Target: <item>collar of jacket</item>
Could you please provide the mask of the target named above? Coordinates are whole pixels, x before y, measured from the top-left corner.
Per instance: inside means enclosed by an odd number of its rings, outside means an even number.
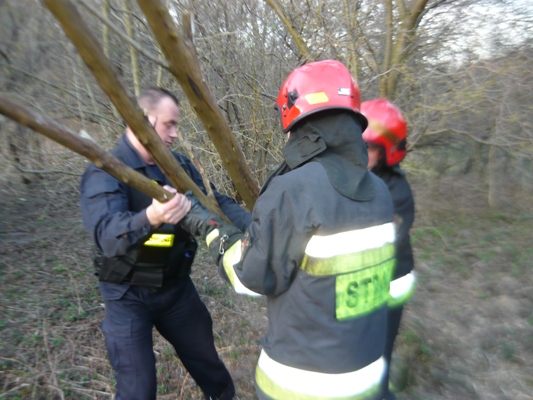
[[[368,158],[365,143],[362,138],[362,129],[355,115],[349,111],[335,109],[317,113],[306,118],[291,131],[290,139],[282,150],[284,159],[290,169],[294,169],[310,161],[316,161],[321,163],[327,172],[329,181],[340,194],[353,200],[360,201],[368,201],[374,198],[374,193],[370,176],[367,170]]]
[[[120,138],[116,147],[112,151],[111,153],[116,156],[127,165],[146,176],[150,179],[155,181],[162,186],[166,184],[171,184],[169,180],[165,177],[163,173],[156,164],[147,164],[141,157],[131,143],[125,133]],[[176,160],[183,166],[183,164],[179,159]],[[176,158],[176,154],[172,153],[175,156]]]
[[[130,142],[127,137],[125,133],[119,138],[117,146],[115,150],[119,152],[125,163],[132,168],[137,170],[148,166],[142,159]]]
[[[273,178],[277,176],[282,175],[291,171],[291,169],[284,160],[274,172],[269,175],[261,189],[259,195],[261,195],[267,188],[271,182]]]
[[[380,164],[372,169],[371,171],[377,175],[380,176],[388,172],[394,174],[400,175],[401,176],[405,176],[405,171],[401,169],[400,165],[399,163],[392,166],[389,166]]]

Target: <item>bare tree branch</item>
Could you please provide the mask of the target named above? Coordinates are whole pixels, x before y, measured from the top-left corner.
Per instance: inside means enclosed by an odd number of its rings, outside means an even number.
[[[56,173],[75,176],[80,176],[80,173],[62,170],[36,170],[26,169],[21,166],[17,163],[15,162],[11,164],[18,170],[24,173],[37,174],[47,174]]]
[[[304,41],[300,33],[296,30],[299,28],[294,26],[282,4],[277,0],[264,0],[276,13],[292,38],[298,49],[300,53],[306,62],[310,62],[315,61],[308,47]]]
[[[107,18],[101,13],[92,5],[85,0],[78,0],[79,3],[101,21],[104,25],[108,27],[122,39],[132,47],[146,58],[156,64],[163,68],[168,70],[168,65],[150,54],[129,36],[120,29],[108,18]]]
[[[47,80],[41,78],[30,72],[26,71],[11,64],[7,64],[2,62],[0,62],[0,66],[5,66],[12,69],[13,70],[21,73],[38,81],[56,89],[75,98],[78,96],[74,93],[65,88],[55,84]]]
[[[210,182],[204,169],[196,153],[191,145],[183,135],[179,129],[177,132],[180,142],[187,152],[188,155],[198,171],[200,172],[208,196],[214,198],[214,194],[212,190]]]
[[[133,79],[135,95],[138,96],[141,90],[140,85],[139,71],[138,64],[138,56],[136,47],[130,44],[130,51],[131,67]],[[125,18],[124,22],[127,34],[130,39],[134,42],[134,28],[131,20],[131,16],[129,12],[124,14]],[[123,4],[125,9],[129,11],[129,0],[123,0]]]

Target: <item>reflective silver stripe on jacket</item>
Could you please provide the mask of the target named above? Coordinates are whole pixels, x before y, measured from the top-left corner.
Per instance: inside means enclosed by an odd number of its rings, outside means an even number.
[[[305,252],[309,257],[323,258],[327,258],[335,256],[368,250],[381,247],[389,243],[394,243],[395,237],[394,223],[390,222],[382,225],[374,226],[367,228],[349,231],[326,236],[313,236],[308,243]]]
[[[305,255],[300,267],[309,274],[317,276],[338,275],[360,270],[389,261],[393,262],[394,256],[394,251],[395,230],[392,222],[381,225],[324,236],[313,235],[305,248]]]
[[[385,361],[383,356],[371,364],[359,370],[346,373],[334,374],[329,374],[303,370],[284,365],[273,360],[263,350],[260,355],[256,371],[256,381],[263,392],[275,399],[287,399],[291,398],[304,399],[332,399],[336,398],[349,399],[356,399],[365,397],[371,392],[377,391],[385,370]]]

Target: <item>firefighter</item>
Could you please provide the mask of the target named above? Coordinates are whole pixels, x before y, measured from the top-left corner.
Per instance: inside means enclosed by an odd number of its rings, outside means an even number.
[[[116,400],[155,400],[157,393],[156,370],[152,331],[154,327],[171,343],[184,366],[201,389],[206,399],[231,400],[235,392],[231,376],[217,353],[214,343],[211,316],[201,300],[189,275],[197,247],[195,239],[177,224],[190,209],[190,200],[175,191],[132,130],[128,127],[111,154],[176,195],[170,201],[161,203],[121,182],[93,164],[89,166],[82,177],[80,202],[84,225],[96,245],[95,264],[106,313],[101,328],[104,334],[109,360],[114,370],[117,384]],[[176,130],[180,114],[178,100],[170,91],[155,87],[143,90],[138,101],[161,140],[169,147],[177,137]],[[221,209],[235,225],[244,231],[251,220],[250,213],[245,211],[232,199],[213,190]],[[172,154],[196,184],[205,191],[201,176],[189,159],[177,153]]]
[[[384,382],[385,399],[390,400],[396,398],[393,392],[388,389],[389,370],[394,343],[399,330],[403,307],[414,291],[415,283],[415,276],[413,272],[414,262],[409,232],[414,220],[414,200],[410,186],[400,165],[406,154],[407,125],[399,109],[389,101],[383,98],[379,98],[361,103],[361,112],[367,117],[369,125],[363,134],[363,139],[367,142],[369,159],[368,168],[385,182],[391,195],[394,207],[394,220],[396,231],[396,241],[395,246],[396,264],[390,290],[388,321],[388,333],[384,356],[387,362],[386,378]]]
[[[381,399],[382,380],[386,366],[382,356],[385,344],[389,285],[394,265],[394,233],[392,201],[384,182],[366,170],[368,159],[362,133],[368,123],[359,111],[360,97],[359,89],[346,67],[338,61],[326,60],[308,64],[293,70],[282,85],[276,103],[288,141],[283,149],[283,163],[267,180],[253,209],[252,222],[244,235],[212,214],[193,197],[191,210],[181,222],[182,227],[194,234],[205,237],[211,254],[219,266],[221,273],[239,293],[257,293],[267,296],[269,327],[255,372],[258,399]]]

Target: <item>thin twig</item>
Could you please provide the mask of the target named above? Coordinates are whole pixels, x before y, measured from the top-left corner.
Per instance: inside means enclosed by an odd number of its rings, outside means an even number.
[[[0,62],[0,66],[5,66],[21,73],[36,80],[56,89],[73,97],[76,98],[76,94],[75,94],[68,90],[62,87],[50,82],[22,69],[6,63]]]
[[[40,174],[44,174],[57,173],[68,175],[79,176],[82,174],[78,173],[60,170],[34,170],[26,169],[22,167],[17,163],[12,163],[13,166],[18,170],[24,173]]]
[[[79,292],[77,283],[76,282],[73,278],[69,268],[67,268],[67,271],[70,279],[75,290],[78,306],[78,314],[81,315],[84,311],[82,306]],[[69,255],[74,261],[78,267],[79,269],[79,264],[73,255]]]
[[[43,317],[43,341],[45,348],[46,353],[49,367],[51,372],[50,376],[52,380],[52,385],[47,385],[51,388],[57,390],[60,397],[63,400],[65,399],[64,394],[58,383],[56,373],[56,368],[53,361],[52,362],[52,357],[50,349],[48,343],[48,337],[47,332],[46,321]]]
[[[8,390],[8,391],[1,394],[0,393],[0,398],[6,397],[9,393],[20,390],[20,389],[25,388],[30,386],[30,384],[25,383]]]
[[[114,24],[113,22],[104,16],[103,16],[101,12],[95,9],[92,5],[88,3],[84,0],[78,0],[79,4],[83,6],[103,23],[130,45],[148,59],[158,65],[159,65],[169,71],[169,68],[167,64],[149,54],[131,38]]]
[[[183,394],[185,393],[183,393],[185,389],[185,384],[184,384],[187,379],[189,375],[188,371],[183,381],[182,387],[181,389],[179,398],[180,400],[183,399]]]

